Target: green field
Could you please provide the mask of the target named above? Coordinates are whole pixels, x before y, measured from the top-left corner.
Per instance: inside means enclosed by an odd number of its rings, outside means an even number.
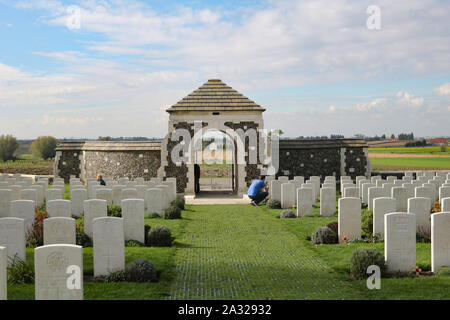
[[[444,152],[441,151],[441,147],[439,146],[434,146],[430,147],[401,147],[379,148],[369,148],[369,154],[372,153],[380,153],[403,154],[423,154],[444,155],[450,155],[450,147],[447,147],[447,150]]]
[[[149,225],[168,225],[175,239],[173,248],[126,248],[126,263],[138,258],[145,258],[153,261],[160,275],[160,281],[156,283],[92,283],[93,265],[93,248],[84,248],[85,299],[283,299],[450,299],[450,277],[440,277],[432,275],[382,278],[380,290],[367,290],[366,280],[355,280],[349,275],[350,258],[354,250],[361,246],[374,247],[383,253],[384,243],[369,243],[314,245],[307,239],[316,228],[337,220],[337,216],[324,218],[319,216],[319,203],[315,203],[313,216],[296,219],[279,219],[281,210],[272,210],[265,206],[255,207],[248,205],[192,205],[183,210],[183,220],[145,219]],[[8,299],[34,299],[34,284],[8,285]],[[417,243],[417,265],[424,271],[430,271],[430,243]],[[33,249],[27,249],[27,259],[33,261]]]
[[[371,163],[373,168],[375,169],[379,168],[383,169],[384,168],[388,169],[392,167],[398,167],[398,169],[416,168],[431,169],[450,169],[450,157],[414,157],[410,158],[371,158]]]

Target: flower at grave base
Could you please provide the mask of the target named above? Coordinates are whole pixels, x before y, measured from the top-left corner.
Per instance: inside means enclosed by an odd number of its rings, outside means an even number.
[[[420,273],[422,270],[417,266],[416,265],[415,272],[417,276],[421,274]]]
[[[343,241],[346,242],[348,241],[348,238],[345,236],[344,235]]]

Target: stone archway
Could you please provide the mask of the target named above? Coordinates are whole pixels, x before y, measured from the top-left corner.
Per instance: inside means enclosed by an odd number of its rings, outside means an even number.
[[[250,149],[249,139],[238,134],[238,132],[245,133],[253,130],[257,132],[264,127],[262,113],[266,110],[218,79],[214,79],[207,82],[167,110],[170,115],[168,133],[161,146],[161,166],[158,172],[158,177],[177,177],[177,192],[190,195],[194,194],[194,161],[174,162],[172,158],[172,153],[175,147],[184,141],[188,159],[192,159],[192,155],[195,151],[195,144],[196,136],[207,130],[216,130],[228,133],[235,143],[238,159],[235,170],[236,175],[235,179],[237,196],[241,196],[246,192],[251,180],[259,175],[262,164],[250,160],[250,151],[258,152]],[[176,134],[178,132],[184,132],[184,138]],[[185,142],[189,139],[189,146]]]

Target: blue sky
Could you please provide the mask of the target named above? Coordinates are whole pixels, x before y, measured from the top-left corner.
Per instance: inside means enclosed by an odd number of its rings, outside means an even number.
[[[104,0],[60,1],[56,0],[14,1],[0,0],[0,38],[2,45],[0,52],[0,133],[12,134],[20,138],[32,138],[42,135],[53,135],[57,137],[139,136],[162,137],[167,133],[167,115],[164,110],[211,78],[218,78],[268,109],[264,116],[266,128],[282,128],[286,136],[343,134],[349,137],[359,132],[367,135],[412,132],[419,136],[450,136],[450,19],[450,5],[448,1],[429,0],[391,1],[356,1],[346,0],[324,1],[269,1],[114,1]],[[381,30],[370,30],[366,27],[367,7],[372,4],[380,6]],[[73,18],[68,10],[69,5],[80,9],[80,29],[69,29],[66,22]]]

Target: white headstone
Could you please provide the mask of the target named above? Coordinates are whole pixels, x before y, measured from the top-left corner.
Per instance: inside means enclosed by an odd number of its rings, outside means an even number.
[[[396,201],[394,198],[384,197],[380,197],[373,200],[373,235],[379,234],[384,239],[384,218],[385,214],[392,213],[396,212]]]
[[[269,190],[271,195],[271,198],[276,200],[281,201],[281,186],[282,182],[278,180],[273,180],[275,181],[271,181],[270,188]]]
[[[396,199],[396,212],[407,212],[408,202],[408,189],[407,189],[403,187],[393,187],[391,191],[391,197],[395,199]]]
[[[145,195],[148,188],[148,186],[146,185],[136,185],[135,188],[137,191],[137,195],[136,199],[140,199],[144,200],[145,199]]]
[[[431,252],[432,272],[436,272],[439,268],[443,266],[450,267],[450,212],[442,212],[438,213],[434,213],[431,217]]]
[[[4,217],[8,217],[10,213],[10,203],[12,200],[12,191],[9,189],[0,189],[0,218]]]
[[[34,201],[30,200],[16,200],[11,202],[10,209],[10,217],[21,218],[19,219],[24,219],[25,223],[25,231],[26,233],[30,232],[32,228],[34,223],[35,209],[35,205]]]
[[[368,189],[368,208],[369,210],[373,210],[373,201],[375,198],[384,197],[388,197],[390,194],[387,193],[387,189],[383,188],[376,187],[372,187]]]
[[[84,189],[75,189],[71,190],[71,196],[72,214],[77,217],[81,217],[84,213],[84,209],[83,204],[86,199],[87,201],[87,190],[83,188]]]
[[[338,202],[338,232],[339,242],[342,243],[346,240],[359,239],[361,238],[361,198],[340,198]]]
[[[371,183],[363,183],[362,186],[362,194],[361,192],[362,197],[362,201],[363,203],[368,204],[368,189],[371,187],[375,187],[375,184]]]
[[[81,246],[66,244],[55,244],[43,246],[36,248],[34,252],[35,278],[35,300],[83,300],[83,251]],[[72,275],[73,280],[69,279]]]
[[[145,201],[141,199],[127,199],[122,201],[121,205],[122,209],[122,215],[124,222],[124,234],[125,240],[135,240],[145,244],[145,225],[144,221],[145,209]]]
[[[137,189],[133,188],[127,188],[122,190],[122,200],[129,199],[136,199],[137,197]]]
[[[85,200],[83,204],[84,208],[84,233],[92,239],[93,233],[92,225],[94,219],[102,217],[107,217],[107,204],[106,200],[94,199],[89,200]]]
[[[297,191],[297,217],[300,217],[313,214],[313,210],[312,208],[313,204],[312,199],[312,188],[298,188]]]
[[[450,197],[450,187],[446,187],[447,186],[443,187],[440,187],[439,190],[439,203],[442,203],[442,199],[449,197]]]
[[[37,191],[33,189],[22,189],[21,192],[21,199],[24,200],[31,200],[35,202],[36,204],[38,203],[37,198]]]
[[[415,197],[425,197],[430,199],[430,209],[433,207],[434,203],[434,192],[432,188],[428,187],[416,187],[415,190]]]
[[[7,248],[7,254],[9,258],[14,259],[16,256],[20,259],[24,261],[26,260],[26,256],[25,252],[26,244],[25,221],[24,219],[10,217],[6,218],[0,218],[0,246]]]
[[[53,200],[60,200],[64,197],[61,196],[61,191],[58,189],[50,189],[46,190],[46,200],[47,202]]]
[[[47,202],[47,210],[48,216],[49,218],[58,217],[66,217],[70,218],[72,217],[71,212],[71,201],[69,200],[51,200]]]
[[[63,217],[54,217],[45,219],[44,220],[43,228],[44,232],[44,245],[59,244],[76,244],[76,224],[75,219],[71,218]]]
[[[356,187],[346,187],[345,189],[344,187],[343,197],[347,198],[348,197],[359,197],[359,189]]]
[[[147,213],[150,214],[156,213],[160,216],[164,215],[163,214],[163,190],[158,188],[151,188],[146,190],[146,201]]]
[[[421,231],[429,234],[431,230],[430,211],[430,199],[423,197],[416,197],[408,199],[408,204],[407,213],[411,213],[416,215],[416,230],[417,232]]]
[[[296,205],[295,204],[296,187],[294,184],[288,183],[283,183],[281,186],[281,205],[283,209],[291,208]]]
[[[122,218],[109,217],[95,218],[93,224],[94,261],[94,276],[108,275],[109,273],[124,270],[125,266],[124,225]]]
[[[320,191],[320,215],[325,217],[329,217],[333,216],[336,212],[336,193],[335,189],[331,188],[321,188]]]
[[[416,217],[414,214],[406,213],[391,213],[385,215],[385,240],[384,244],[385,250],[385,264],[386,262],[388,272],[392,273],[399,272],[410,272],[415,268],[416,264]]]
[[[96,191],[96,199],[100,199],[105,200],[107,201],[107,205],[109,206],[113,204],[112,197],[112,190],[107,188],[97,188]]]
[[[450,212],[450,197],[446,197],[448,198],[443,198],[441,201],[441,212]]]
[[[0,300],[7,300],[7,248],[2,246],[0,246]]]

